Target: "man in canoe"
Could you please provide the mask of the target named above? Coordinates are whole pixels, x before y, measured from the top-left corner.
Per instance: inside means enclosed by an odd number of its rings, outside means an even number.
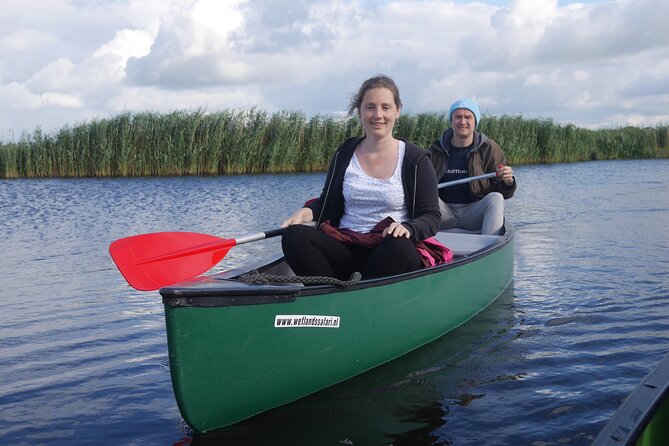
[[[457,227],[476,231],[480,230],[482,234],[500,234],[504,223],[504,200],[512,197],[516,189],[516,183],[512,168],[506,164],[504,153],[496,142],[476,130],[481,117],[477,103],[471,99],[461,99],[452,104],[449,111],[449,120],[451,127],[445,131],[441,138],[433,143],[430,149],[433,165],[439,182],[449,182],[493,172],[498,173],[495,178],[472,181],[439,190],[439,202],[441,214],[440,229],[446,229]]]
[[[366,80],[352,99],[349,114],[357,111],[366,135],[348,139],[338,148],[331,161],[321,196],[297,211],[282,223],[282,227],[288,227],[282,238],[282,248],[288,263],[297,275],[335,277],[346,281],[353,272],[360,272],[363,279],[381,277],[417,270],[426,264],[416,246],[437,233],[440,218],[436,177],[427,151],[403,140],[394,138],[393,128],[402,106],[397,86],[391,78],[381,75]],[[318,228],[300,224],[316,220]]]

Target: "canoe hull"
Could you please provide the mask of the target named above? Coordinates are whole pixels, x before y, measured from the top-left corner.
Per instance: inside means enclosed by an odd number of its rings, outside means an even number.
[[[290,402],[347,379],[400,356],[437,338],[465,322],[496,299],[510,283],[513,273],[513,237],[507,237],[504,242],[485,253],[428,274],[414,275],[405,280],[386,281],[318,294],[300,295],[273,304],[208,306],[165,304],[165,311],[171,376],[176,399],[185,421],[196,431],[203,432],[226,426],[261,412]],[[278,323],[310,322],[316,326],[274,326]]]

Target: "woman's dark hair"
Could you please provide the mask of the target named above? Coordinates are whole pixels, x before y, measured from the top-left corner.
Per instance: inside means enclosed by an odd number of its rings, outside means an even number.
[[[356,109],[359,110],[364,96],[367,91],[374,88],[386,88],[392,92],[395,104],[399,110],[402,105],[398,88],[394,81],[389,77],[385,75],[378,75],[366,80],[360,87],[357,93],[351,99],[349,111],[349,116],[353,115]]]

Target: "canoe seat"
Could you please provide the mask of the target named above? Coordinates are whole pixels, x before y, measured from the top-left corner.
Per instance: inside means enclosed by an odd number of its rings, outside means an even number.
[[[485,235],[449,230],[441,230],[435,236],[438,240],[452,251],[455,256],[466,256],[471,254],[497,242],[503,238],[503,236],[489,235]]]

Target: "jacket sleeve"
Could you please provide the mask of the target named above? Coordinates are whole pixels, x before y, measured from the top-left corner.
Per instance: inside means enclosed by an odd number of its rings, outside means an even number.
[[[424,156],[418,161],[415,183],[415,201],[413,209],[413,218],[403,223],[411,232],[411,240],[417,242],[433,236],[437,233],[441,218],[439,209],[437,181],[434,169],[429,156]]]
[[[485,161],[484,159],[485,172],[494,172],[500,164],[506,165],[505,155],[497,143],[491,140],[487,140],[491,147],[490,148],[489,155]],[[498,192],[506,199],[512,198],[516,190],[517,184],[514,176],[514,181],[512,185],[507,185],[502,181],[495,178],[490,180],[490,185],[491,191]]]
[[[436,173],[440,171],[443,163],[443,160],[441,154],[438,149],[438,141],[435,141],[429,148],[428,150],[431,156],[431,163]],[[437,180],[439,180],[438,175],[437,176]]]

